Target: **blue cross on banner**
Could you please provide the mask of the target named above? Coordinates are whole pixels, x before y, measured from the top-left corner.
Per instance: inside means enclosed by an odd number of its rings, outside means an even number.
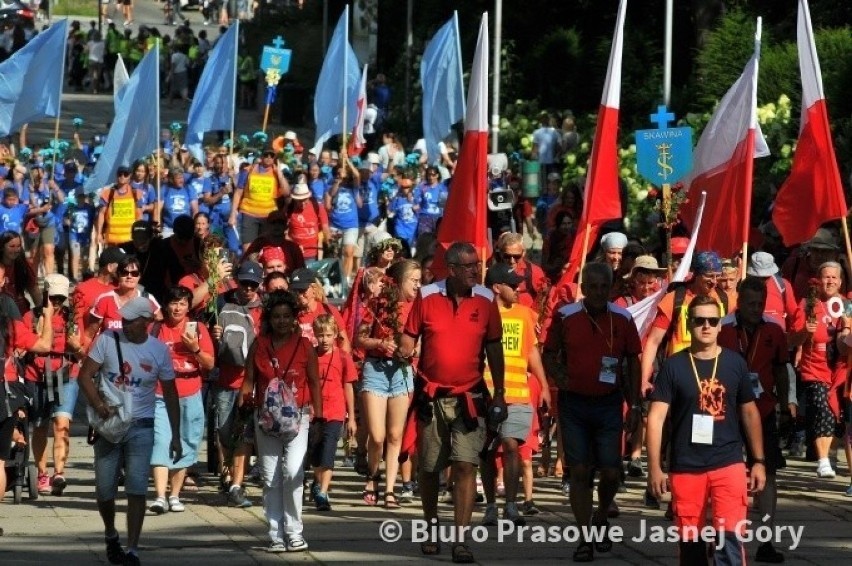
[[[288,72],[292,54],[292,50],[283,48],[285,42],[281,36],[277,36],[273,41],[271,45],[264,46],[261,57],[260,67],[265,73],[270,69],[274,69],[278,70],[280,75],[284,75]]]
[[[668,127],[669,122],[674,121],[675,116],[662,104],[655,113],[650,116],[651,121],[657,124],[657,129],[637,130],[635,136],[637,155],[637,170],[645,179],[655,186],[660,187],[664,184],[673,184],[686,176],[692,170],[692,129],[688,127],[672,128]]]

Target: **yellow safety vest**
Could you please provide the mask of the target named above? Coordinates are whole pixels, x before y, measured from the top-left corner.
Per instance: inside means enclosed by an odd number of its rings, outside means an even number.
[[[106,221],[106,230],[105,239],[108,244],[116,245],[132,241],[132,225],[140,216],[137,206],[136,195],[132,188],[124,195],[117,194],[115,187],[108,189],[113,192],[107,200]]]
[[[507,404],[531,404],[530,391],[528,383],[528,360],[531,349],[536,347],[534,330],[536,317],[535,313],[528,307],[516,303],[509,310],[500,306],[503,334],[502,342],[503,346],[505,371],[504,376],[504,399]],[[490,371],[486,368],[484,375],[487,385],[492,392],[494,387]]]
[[[248,178],[239,209],[240,211],[253,217],[264,218],[277,209],[275,201],[278,191],[278,181],[275,170],[272,168],[262,173],[253,168],[249,173]]]

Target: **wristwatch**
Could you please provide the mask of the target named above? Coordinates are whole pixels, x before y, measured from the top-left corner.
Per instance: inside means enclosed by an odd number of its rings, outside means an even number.
[[[752,461],[753,464],[761,464],[765,466],[766,463],[765,458],[753,458]]]

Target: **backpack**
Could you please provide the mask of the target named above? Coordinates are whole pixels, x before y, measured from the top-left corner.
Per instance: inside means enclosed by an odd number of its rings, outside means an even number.
[[[222,334],[219,341],[218,354],[218,362],[236,366],[245,366],[249,347],[254,341],[256,337],[253,320],[247,307],[231,303],[227,303],[219,314],[219,323],[222,328]]]
[[[273,352],[269,343],[266,343],[276,376],[271,380],[263,394],[262,402],[258,412],[258,424],[261,430],[266,434],[289,442],[298,435],[301,424],[301,412],[296,402],[293,387],[284,380],[299,348],[297,344],[284,371],[280,372],[280,366]]]

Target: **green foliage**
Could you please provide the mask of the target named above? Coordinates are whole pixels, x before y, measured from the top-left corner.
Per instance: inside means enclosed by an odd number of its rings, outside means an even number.
[[[574,91],[573,86],[584,70],[585,64],[581,34],[573,29],[557,29],[544,36],[531,52],[526,67],[531,72],[526,79],[535,86],[539,101],[545,106],[573,104]],[[553,64],[558,61],[558,66]]]
[[[97,18],[98,14],[98,3],[91,0],[55,0],[55,2],[51,7],[51,16],[55,17],[62,16],[74,16],[92,18]]]

